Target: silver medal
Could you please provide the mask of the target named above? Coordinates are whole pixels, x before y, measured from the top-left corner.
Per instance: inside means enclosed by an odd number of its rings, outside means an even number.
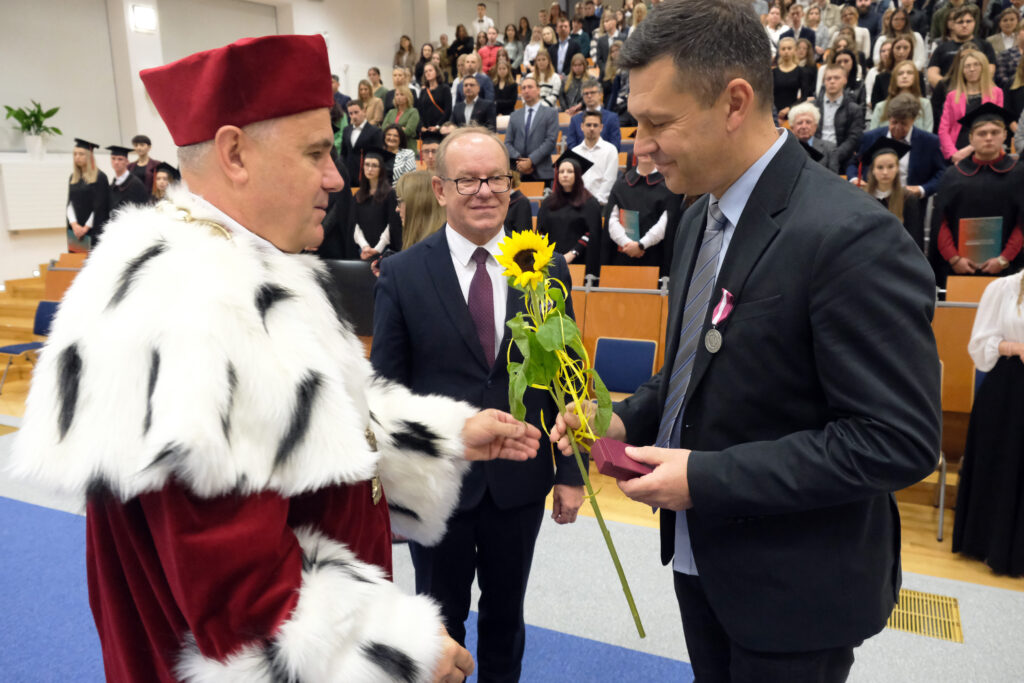
[[[722,334],[715,328],[711,328],[706,332],[704,340],[705,346],[708,351],[713,354],[717,353],[722,348],[723,340]]]

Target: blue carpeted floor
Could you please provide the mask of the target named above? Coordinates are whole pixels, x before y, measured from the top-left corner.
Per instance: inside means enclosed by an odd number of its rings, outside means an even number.
[[[85,572],[85,521],[82,517],[0,497],[0,597],[0,680],[6,683],[71,681],[86,683],[103,680],[100,649],[88,605]],[[596,682],[629,680],[646,681],[693,681],[689,664],[531,625],[528,629],[526,652],[521,680],[526,683],[564,681]],[[476,616],[474,612],[467,627],[470,651],[475,649]]]

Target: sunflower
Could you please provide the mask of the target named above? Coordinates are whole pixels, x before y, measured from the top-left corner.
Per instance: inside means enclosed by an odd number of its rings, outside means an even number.
[[[499,245],[501,253],[496,259],[505,269],[503,275],[511,279],[514,287],[533,289],[545,281],[548,267],[554,253],[554,244],[549,244],[546,236],[533,231],[521,231],[505,237]]]

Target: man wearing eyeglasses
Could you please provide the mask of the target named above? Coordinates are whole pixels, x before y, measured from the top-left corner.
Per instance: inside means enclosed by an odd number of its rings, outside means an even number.
[[[933,89],[948,72],[956,55],[961,49],[970,48],[983,52],[988,60],[990,75],[994,75],[996,58],[992,44],[977,37],[978,20],[976,5],[963,5],[952,10],[948,14],[952,22],[952,29],[949,39],[941,43],[934,51],[930,60],[926,74],[927,79]]]
[[[459,399],[477,406],[508,406],[507,360],[522,360],[516,348],[511,348],[506,322],[524,309],[521,295],[509,288],[495,259],[509,202],[511,181],[508,157],[500,140],[484,127],[463,127],[448,135],[439,147],[433,191],[446,213],[446,225],[428,238],[382,262],[375,298],[374,342],[370,360],[381,375],[410,387]],[[430,595],[441,605],[442,616],[452,638],[464,644],[474,574],[481,588],[478,625],[478,669],[481,681],[518,681],[525,641],[523,603],[536,539],[543,515],[545,496],[554,486],[552,516],[558,524],[573,523],[583,499],[582,481],[574,461],[562,457],[556,470],[550,458],[540,458],[511,467],[473,467],[464,479],[457,509],[440,544],[431,548],[410,544],[416,575],[417,592]],[[557,410],[546,392],[530,390],[525,395],[527,423],[540,425],[540,414],[555,415]],[[564,259],[557,253],[549,273],[572,288]],[[544,436],[539,453],[550,453]]]

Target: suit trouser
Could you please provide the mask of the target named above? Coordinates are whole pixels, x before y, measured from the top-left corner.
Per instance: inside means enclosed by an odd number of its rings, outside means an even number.
[[[475,573],[480,589],[478,628],[477,668],[480,683],[492,681],[518,681],[525,644],[525,626],[523,606],[536,540],[544,512],[544,500],[508,510],[498,508],[488,491],[473,509],[456,512],[449,521],[446,535],[437,546],[427,547],[414,543],[409,543],[416,574],[416,593],[429,595],[441,605],[442,618],[451,637],[465,646],[465,622],[471,605],[471,588]]]
[[[853,646],[804,652],[787,653],[759,652],[747,649],[731,640],[718,620],[708,602],[699,577],[673,571],[676,596],[681,610],[685,639],[696,683],[841,683],[847,679],[854,660]],[[771,628],[771,624],[765,624],[765,628]]]

